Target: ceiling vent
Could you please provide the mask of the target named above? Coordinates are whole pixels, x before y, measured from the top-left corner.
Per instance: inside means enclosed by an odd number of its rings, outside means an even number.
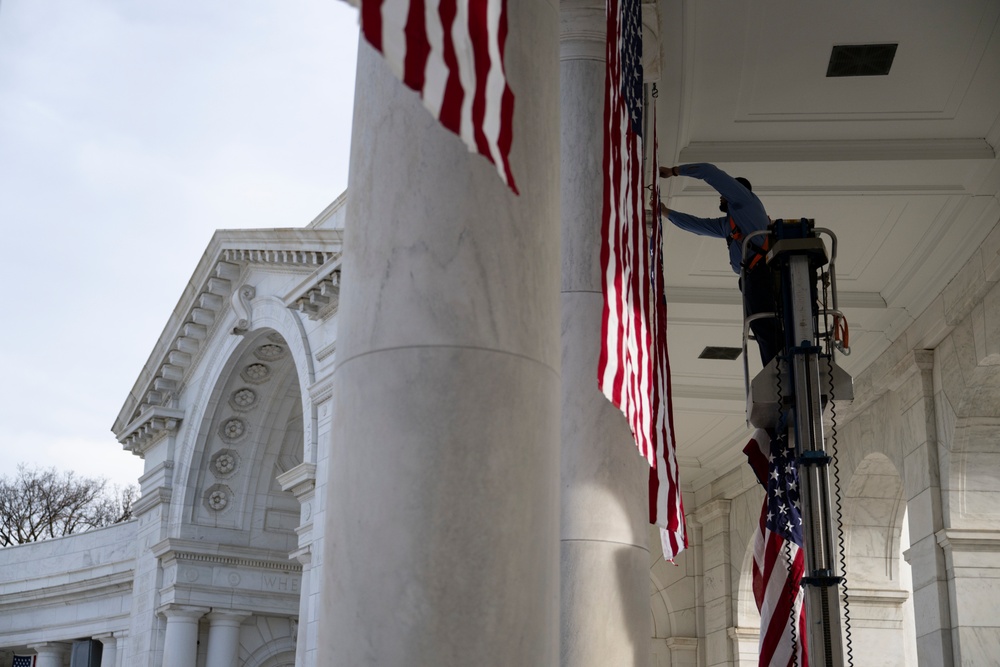
[[[841,45],[833,47],[826,76],[834,77],[880,76],[888,74],[891,67],[898,44]]]
[[[734,360],[738,358],[742,352],[742,349],[737,347],[728,347],[706,346],[697,358],[702,359],[729,360]]]

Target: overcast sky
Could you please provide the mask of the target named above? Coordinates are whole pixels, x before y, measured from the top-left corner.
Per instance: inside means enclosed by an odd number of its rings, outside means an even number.
[[[346,188],[357,39],[357,11],[337,0],[0,0],[0,373],[0,475],[11,475],[19,462],[74,470],[119,484],[135,482],[143,462],[120,448],[110,429],[214,230],[221,228],[292,227],[305,225]]]

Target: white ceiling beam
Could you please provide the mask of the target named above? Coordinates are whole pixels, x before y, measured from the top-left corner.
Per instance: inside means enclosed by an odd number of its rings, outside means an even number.
[[[788,162],[896,161],[931,160],[994,160],[997,156],[995,150],[984,138],[961,138],[957,139],[908,139],[840,140],[693,142],[681,150],[680,161],[684,163],[696,162],[727,163]]]
[[[724,288],[679,287],[667,285],[665,289],[668,303],[673,304],[735,305],[742,304],[740,292],[736,289]],[[838,305],[843,308],[884,309],[888,307],[886,302],[879,292],[862,292],[838,291]]]

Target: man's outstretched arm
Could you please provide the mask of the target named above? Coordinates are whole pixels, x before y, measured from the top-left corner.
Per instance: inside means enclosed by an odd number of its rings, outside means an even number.
[[[703,180],[710,185],[732,205],[739,207],[754,204],[756,200],[750,191],[728,174],[714,165],[707,163],[694,163],[671,167],[660,167],[659,172],[662,179],[677,176],[687,176]]]
[[[668,209],[661,201],[660,208],[660,214],[666,218],[677,227],[696,234],[720,238],[725,238],[729,231],[726,218],[701,218],[674,210]]]

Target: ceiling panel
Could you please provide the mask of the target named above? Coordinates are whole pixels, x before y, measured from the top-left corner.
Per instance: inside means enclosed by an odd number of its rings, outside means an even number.
[[[664,162],[713,162],[731,174],[748,177],[772,218],[812,218],[838,235],[838,282],[842,306],[851,324],[852,354],[838,361],[851,374],[860,375],[933,302],[1000,219],[1000,169],[996,145],[1000,140],[1000,1],[987,0],[808,3],[797,0],[674,0],[660,3],[658,128]],[[743,361],[698,360],[705,345],[740,346],[741,336],[739,294],[723,240],[696,236],[667,225],[664,239],[675,421],[684,484],[695,490],[742,463],[742,442],[746,437]],[[894,65],[886,77],[826,78],[826,67],[833,45],[898,42]],[[672,178],[663,182],[666,205],[702,217],[719,217],[717,192],[697,179]],[[751,344],[749,364],[751,376],[759,370],[758,350]]]

